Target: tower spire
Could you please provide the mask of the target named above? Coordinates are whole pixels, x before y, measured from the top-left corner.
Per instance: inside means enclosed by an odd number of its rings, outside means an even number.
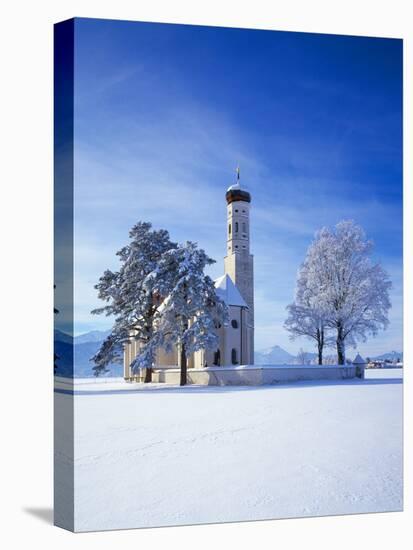
[[[239,164],[236,169],[237,179],[237,184],[239,184],[240,178],[240,169]]]

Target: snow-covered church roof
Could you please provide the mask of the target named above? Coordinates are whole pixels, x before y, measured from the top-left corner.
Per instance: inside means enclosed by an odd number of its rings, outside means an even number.
[[[219,278],[214,281],[215,286],[217,295],[228,305],[243,307],[248,307],[246,303],[242,297],[238,289],[228,274],[225,274]]]

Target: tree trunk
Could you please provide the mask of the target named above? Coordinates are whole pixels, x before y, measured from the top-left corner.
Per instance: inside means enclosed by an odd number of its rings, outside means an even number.
[[[318,347],[318,365],[322,365],[323,363],[323,350],[321,346],[319,344]]]
[[[323,363],[323,357],[324,337],[324,331],[319,329],[317,329],[317,337],[318,357],[318,365],[322,365]]]
[[[345,363],[345,344],[343,334],[343,328],[341,324],[338,324],[337,329],[337,337],[336,341],[337,349],[338,364],[340,365],[344,365]]]
[[[148,383],[152,382],[152,367],[147,367],[145,370],[145,372],[144,383]]]
[[[186,385],[187,381],[187,361],[185,345],[181,343],[180,360],[180,385],[182,386]]]

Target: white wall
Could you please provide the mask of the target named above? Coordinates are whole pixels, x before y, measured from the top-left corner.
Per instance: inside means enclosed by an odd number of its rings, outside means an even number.
[[[189,384],[224,386],[229,385],[268,385],[291,382],[318,380],[339,380],[357,378],[364,378],[364,367],[350,366],[346,365],[342,366],[337,365],[327,366],[248,366],[234,367],[210,367],[202,369],[188,370],[187,380]],[[179,384],[180,369],[155,369],[153,378],[154,382],[164,382],[172,384]]]

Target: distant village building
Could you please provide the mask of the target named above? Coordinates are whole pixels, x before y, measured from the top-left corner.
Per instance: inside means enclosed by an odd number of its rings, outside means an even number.
[[[253,256],[250,252],[250,210],[251,198],[250,193],[240,187],[240,177],[238,168],[236,183],[230,186],[225,195],[227,206],[227,226],[226,230],[227,254],[224,260],[224,275],[215,281],[217,295],[228,305],[229,321],[226,326],[220,326],[216,328],[219,339],[219,344],[215,350],[201,350],[188,357],[188,367],[198,369],[208,366],[223,366],[250,365],[254,364],[254,287]],[[125,346],[124,359],[124,377],[128,379],[132,377],[130,364],[139,352],[139,342],[133,341]],[[157,353],[156,367],[178,367],[179,350],[168,353],[161,349]]]

